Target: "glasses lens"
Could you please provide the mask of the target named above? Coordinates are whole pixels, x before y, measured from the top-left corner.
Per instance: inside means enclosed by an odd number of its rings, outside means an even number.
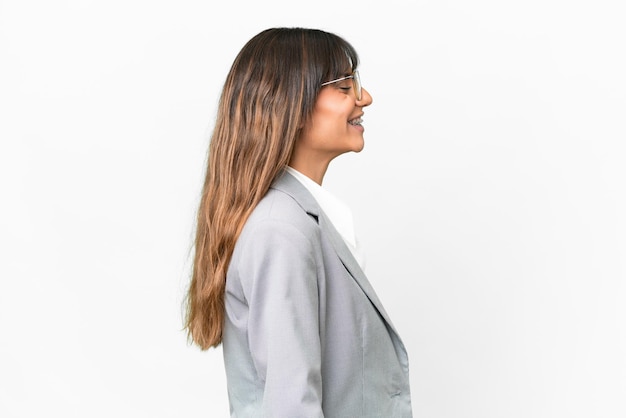
[[[361,100],[362,96],[362,92],[361,83],[358,71],[356,70],[355,69],[353,76],[353,80],[356,98],[357,100]]]

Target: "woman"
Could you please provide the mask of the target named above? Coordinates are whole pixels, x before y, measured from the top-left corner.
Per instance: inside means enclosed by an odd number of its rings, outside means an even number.
[[[319,30],[296,28],[272,28],[259,33],[246,44],[235,59],[224,86],[210,145],[206,177],[199,209],[193,274],[189,290],[186,325],[192,340],[204,350],[222,342],[232,417],[371,417],[402,418],[411,416],[407,352],[360,266],[349,210],[320,187],[329,163],[342,153],[362,151],[363,145],[362,110],[373,102],[369,93],[361,88],[357,73],[358,57],[353,47],[339,36]]]

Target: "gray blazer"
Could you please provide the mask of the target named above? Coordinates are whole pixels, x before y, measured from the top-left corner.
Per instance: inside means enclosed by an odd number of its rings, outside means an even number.
[[[275,182],[248,219],[236,244],[227,275],[225,302],[226,315],[223,333],[223,350],[227,380],[231,417],[304,418],[322,417],[331,418],[403,418],[412,416],[407,352],[388,316],[361,268],[342,239],[306,188],[289,173],[284,172]]]

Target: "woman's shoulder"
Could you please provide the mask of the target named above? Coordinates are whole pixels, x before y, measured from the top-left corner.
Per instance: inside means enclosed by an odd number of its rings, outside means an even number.
[[[270,224],[290,226],[295,228],[308,235],[312,232],[317,229],[317,224],[316,219],[307,212],[294,197],[283,191],[271,188],[257,205],[246,222],[244,229],[254,229],[260,225],[265,224]]]
[[[245,224],[237,241],[232,261],[237,265],[239,260],[245,260],[247,264],[252,259],[261,259],[260,253],[268,255],[264,252],[270,248],[283,254],[291,253],[295,259],[297,254],[308,257],[319,249],[321,244],[320,235],[320,229],[315,218],[309,214],[294,198],[287,193],[276,189],[271,189],[255,208]]]

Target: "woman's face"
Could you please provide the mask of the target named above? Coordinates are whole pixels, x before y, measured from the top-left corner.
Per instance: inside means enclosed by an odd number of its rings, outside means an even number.
[[[372,98],[367,90],[362,89],[361,99],[357,101],[352,79],[348,79],[322,87],[316,101],[312,115],[305,125],[299,140],[299,146],[309,150],[311,157],[317,156],[323,160],[329,161],[339,155],[350,151],[357,152],[361,151],[364,146],[363,129],[361,118],[364,113],[363,108],[372,104]]]

